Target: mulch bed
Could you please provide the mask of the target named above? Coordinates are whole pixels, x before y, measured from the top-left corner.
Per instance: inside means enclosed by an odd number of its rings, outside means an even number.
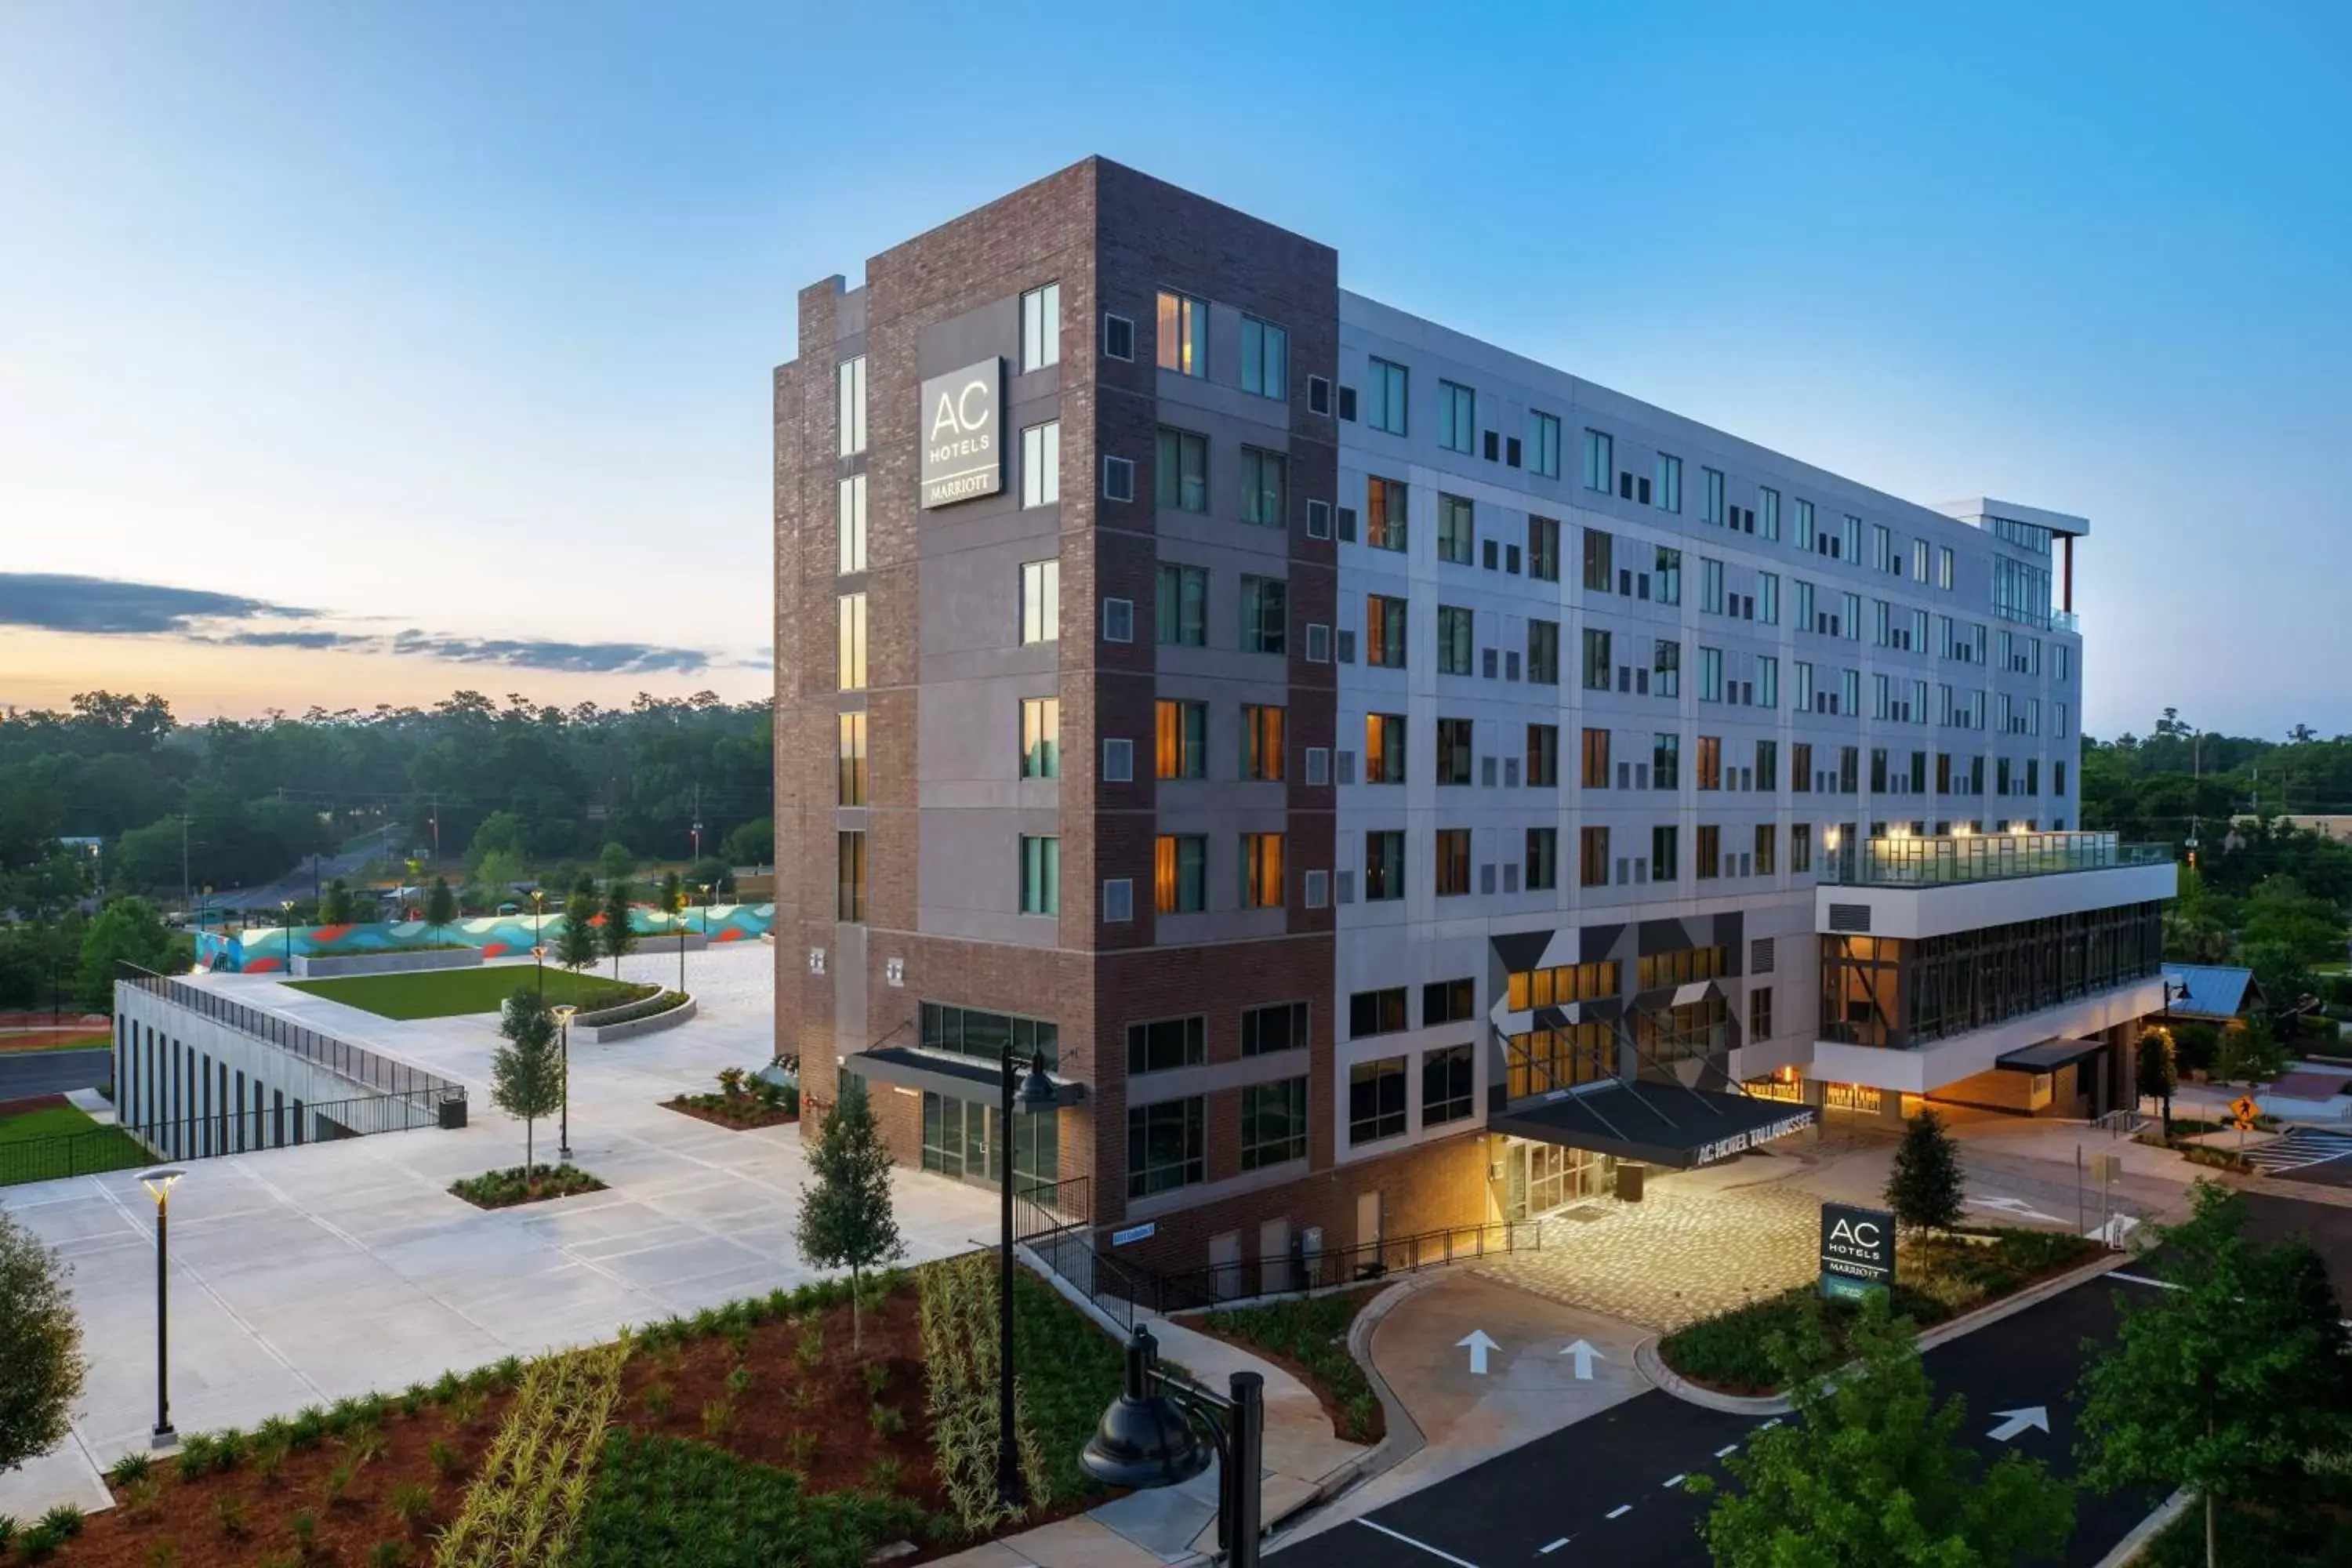
[[[479,1195],[461,1189],[465,1184],[453,1184],[449,1192],[479,1208],[492,1210],[607,1190],[607,1184],[577,1167],[560,1167],[544,1174],[534,1172],[519,1192],[508,1187]],[[468,1178],[469,1183],[482,1178]]]
[[[1385,1438],[1385,1411],[1376,1399],[1369,1414],[1366,1430],[1354,1433],[1344,1405],[1326,1382],[1300,1362],[1257,1341],[1219,1331],[1220,1314],[1207,1312],[1179,1319],[1184,1326],[1233,1345],[1283,1369],[1315,1394],[1321,1410],[1339,1439],[1375,1447]],[[1355,1319],[1381,1291],[1377,1285],[1333,1294],[1332,1300],[1347,1303],[1346,1318],[1338,1331],[1343,1342]]]
[[[730,1098],[722,1095],[679,1096],[663,1103],[663,1107],[708,1122],[740,1131],[796,1123],[799,1119],[796,1111],[767,1107],[751,1096]]]

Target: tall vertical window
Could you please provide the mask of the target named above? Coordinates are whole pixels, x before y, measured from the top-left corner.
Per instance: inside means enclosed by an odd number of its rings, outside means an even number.
[[[1811,711],[1817,707],[1817,697],[1814,665],[1809,661],[1796,661],[1793,667],[1795,681],[1794,706],[1798,711]]]
[[[1244,909],[1281,908],[1285,902],[1284,881],[1284,836],[1279,833],[1256,832],[1240,835],[1242,903]]]
[[[1156,729],[1156,777],[1164,780],[1205,778],[1207,710],[1203,702],[1160,700],[1155,703]]]
[[[1702,584],[1700,609],[1703,613],[1723,614],[1726,582],[1725,563],[1721,561],[1702,557]]]
[[[1613,558],[1613,536],[1604,531],[1588,528],[1583,531],[1583,565],[1582,584],[1586,589],[1606,593],[1614,586]]]
[[[1844,514],[1842,521],[1841,540],[1843,559],[1858,562],[1860,558],[1862,521],[1857,515]]]
[[[1720,702],[1724,700],[1724,654],[1722,649],[1703,647],[1698,649],[1699,658],[1698,675],[1698,700],[1706,702]]]
[[[1800,550],[1811,551],[1816,548],[1814,507],[1811,501],[1798,498],[1793,503],[1794,514],[1794,546]]]
[[[1579,885],[1584,887],[1607,886],[1609,878],[1609,828],[1604,826],[1588,826],[1580,829]]]
[[[1606,788],[1609,784],[1611,752],[1611,731],[1600,728],[1584,728],[1581,733],[1581,760],[1580,784],[1586,788]]]
[[[1859,670],[1848,668],[1841,671],[1841,704],[1839,711],[1845,714],[1857,714],[1860,710]]]
[[[1022,371],[1028,372],[1056,364],[1059,359],[1060,302],[1059,285],[1056,281],[1022,294]]]
[[[1158,295],[1158,367],[1192,377],[1204,377],[1208,374],[1206,346],[1208,310],[1205,301],[1165,290]]]
[[[1438,497],[1438,556],[1441,561],[1467,565],[1473,563],[1475,550],[1475,509],[1472,501],[1465,498],[1441,493]]]
[[[1441,605],[1438,612],[1438,673],[1469,676],[1474,673],[1474,614],[1469,608]]]
[[[1402,552],[1407,547],[1407,487],[1402,481],[1373,476],[1367,480],[1364,542],[1369,547]]]
[[[837,421],[840,456],[850,456],[866,451],[866,358],[861,355],[840,363],[838,373],[838,404]]]
[[[1779,784],[1778,755],[1779,742],[1775,740],[1759,739],[1755,742],[1753,773],[1755,789],[1767,792],[1778,791]]]
[[[1954,584],[1955,554],[1953,548],[1947,546],[1938,546],[1937,551],[1936,568],[1936,585],[1939,590],[1951,590]]]
[[[1405,890],[1404,833],[1395,830],[1366,832],[1364,842],[1364,898],[1367,902],[1402,900]]]
[[[1559,626],[1556,621],[1530,618],[1528,623],[1527,677],[1530,683],[1558,685],[1559,679]]]
[[[1471,830],[1467,828],[1440,828],[1434,833],[1433,854],[1434,895],[1438,897],[1464,896],[1471,892]]]
[[[1759,538],[1769,541],[1778,541],[1780,536],[1780,493],[1772,488],[1759,487],[1758,493],[1758,531]]]
[[[1656,493],[1655,503],[1659,510],[1677,513],[1682,510],[1681,492],[1682,463],[1679,458],[1670,454],[1658,453],[1655,461]]]
[[[1308,1129],[1308,1079],[1299,1077],[1242,1089],[1240,1163],[1244,1173],[1307,1157]]]
[[[1245,446],[1241,448],[1241,521],[1248,524],[1274,528],[1286,527],[1286,458],[1282,455]]]
[[[1659,638],[1655,643],[1652,679],[1652,692],[1664,698],[1679,696],[1680,642]]]
[[[1375,357],[1369,358],[1362,402],[1365,423],[1370,428],[1401,436],[1407,434],[1407,400],[1409,382],[1407,367]]]
[[[1779,574],[1760,572],[1758,575],[1757,617],[1761,624],[1777,626],[1780,619],[1780,581]]]
[[[1793,873],[1809,872],[1811,868],[1811,839],[1810,824],[1792,824],[1790,830],[1790,868]]]
[[[1561,442],[1561,423],[1555,416],[1537,411],[1530,411],[1528,422],[1528,469],[1535,475],[1556,479],[1560,477]]]
[[[1809,742],[1792,742],[1791,754],[1790,786],[1792,793],[1808,793],[1813,788],[1812,747]]]
[[[1654,826],[1652,834],[1652,877],[1654,881],[1672,882],[1678,879],[1678,833],[1675,826]]]
[[[1440,785],[1469,785],[1474,776],[1474,721],[1442,717],[1437,720],[1434,782]]]
[[[1367,595],[1364,658],[1368,666],[1403,668],[1407,661],[1407,600],[1376,595]]]
[[[1722,784],[1722,741],[1718,736],[1698,736],[1696,753],[1696,788],[1702,791],[1720,790]]]
[[[1030,509],[1058,501],[1059,425],[1056,419],[1024,428],[1022,433],[1022,507]]]
[[[1776,871],[1777,849],[1777,833],[1775,824],[1765,823],[1756,825],[1753,830],[1753,873],[1759,876],[1773,876]]]
[[[840,713],[837,718],[837,804],[844,806],[861,806],[867,804],[866,748],[867,715],[863,711]]]
[[[1370,713],[1366,716],[1364,780],[1367,784],[1402,784],[1406,777],[1406,720],[1403,715]]]
[[[1440,380],[1439,445],[1444,448],[1466,454],[1474,451],[1475,441],[1475,396],[1472,388],[1447,381]]]
[[[1059,913],[1060,847],[1058,836],[1022,836],[1019,842],[1020,860],[1019,912],[1027,915],[1051,915]]]
[[[1680,735],[1674,733],[1654,732],[1652,768],[1652,784],[1654,789],[1671,791],[1679,789]]]
[[[1726,521],[1726,479],[1723,471],[1705,467],[1702,470],[1703,480],[1702,521],[1721,526]]]
[[[1021,703],[1021,776],[1024,778],[1055,778],[1060,776],[1058,698],[1024,699]]]
[[[1559,522],[1554,519],[1532,515],[1528,518],[1527,554],[1528,574],[1531,580],[1558,582],[1559,574]]]
[[[866,921],[867,882],[866,836],[864,831],[842,831],[837,834],[837,882],[836,920],[841,922],[858,923]]]
[[[1696,877],[1699,879],[1714,879],[1719,876],[1721,867],[1720,826],[1713,824],[1701,824],[1696,826],[1695,861]]]
[[[1912,553],[1912,576],[1915,581],[1924,584],[1929,580],[1929,544],[1925,539],[1917,539],[1913,542]]]
[[[1682,552],[1677,549],[1661,546],[1656,549],[1654,557],[1654,584],[1655,601],[1663,605],[1675,605],[1681,604],[1681,574]]]
[[[1582,633],[1582,649],[1581,685],[1587,690],[1609,690],[1612,685],[1612,657],[1611,634],[1607,630],[1586,627]]]
[[[1775,709],[1779,706],[1778,679],[1779,660],[1776,656],[1759,656],[1756,667],[1756,705],[1768,709]]]
[[[1582,482],[1586,489],[1607,493],[1614,489],[1613,439],[1608,433],[1588,428],[1583,431]]]
[[[1891,531],[1885,524],[1871,526],[1872,564],[1874,571],[1887,572],[1894,569],[1895,545]]]
[[[1819,632],[1824,629],[1822,623],[1817,619],[1816,599],[1814,584],[1803,579],[1795,581],[1794,624],[1799,630],[1808,632]]]
[[[1199,513],[1208,510],[1208,443],[1204,436],[1163,426],[1157,431],[1154,489],[1155,503],[1158,507]]]
[[[840,595],[838,602],[838,687],[842,690],[862,689],[867,685],[866,649],[866,595],[863,593]]]
[[[1405,1058],[1397,1057],[1353,1064],[1349,1070],[1349,1142],[1351,1146],[1404,1133],[1407,1124]]]
[[[1162,563],[1157,569],[1156,641],[1164,645],[1205,647],[1206,604],[1209,585],[1205,569]]]
[[[1155,909],[1160,914],[1198,912],[1205,909],[1206,838],[1196,835],[1160,835],[1155,839]]]
[[[1247,781],[1277,782],[1285,778],[1285,709],[1278,706],[1249,704],[1242,706],[1242,778]]]
[[[1287,398],[1287,331],[1244,315],[1242,323],[1242,387],[1244,392],[1275,399]]]
[[[1862,634],[1862,596],[1857,593],[1847,592],[1841,595],[1842,611],[1840,629],[1847,639],[1858,641]]]
[[[1558,785],[1558,756],[1559,732],[1557,725],[1531,723],[1527,726],[1525,768],[1525,781],[1529,787],[1552,787]]]
[[[862,473],[840,480],[838,500],[838,572],[845,574],[867,570],[867,476]]]
[[[1025,563],[1022,564],[1021,640],[1024,645],[1058,640],[1058,563],[1057,559]]]
[[[1245,652],[1284,654],[1286,645],[1286,583],[1282,579],[1244,575],[1241,579],[1240,607],[1240,648]]]

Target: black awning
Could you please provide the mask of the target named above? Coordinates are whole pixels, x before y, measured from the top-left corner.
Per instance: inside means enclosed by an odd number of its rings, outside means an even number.
[[[930,1091],[961,1100],[996,1103],[1002,1092],[1001,1067],[985,1059],[891,1045],[848,1056],[841,1062],[842,1070],[902,1087]],[[1084,1098],[1084,1084],[1055,1077],[1055,1109],[1078,1104]],[[1016,1093],[1016,1110],[1021,1107],[1020,1097]]]
[[[1996,1059],[1997,1068],[2021,1072],[2048,1073],[2089,1057],[2105,1047],[2103,1042],[2056,1038],[2007,1053]]]
[[[1528,1103],[1488,1118],[1488,1131],[1676,1169],[1695,1168],[1812,1125],[1817,1114],[1811,1107],[1738,1093],[1695,1089],[1671,1083],[1619,1080],[1601,1088]]]

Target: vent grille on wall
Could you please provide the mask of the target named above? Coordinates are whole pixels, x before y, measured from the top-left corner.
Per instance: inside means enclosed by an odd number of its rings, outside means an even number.
[[[1868,905],[1832,903],[1829,907],[1828,924],[1832,932],[1865,934],[1871,931],[1871,909]]]

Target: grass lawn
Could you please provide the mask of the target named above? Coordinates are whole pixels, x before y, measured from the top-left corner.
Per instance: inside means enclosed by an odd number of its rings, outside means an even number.
[[[70,1106],[53,1106],[0,1118],[0,1184],[37,1181],[128,1168],[152,1163],[153,1157],[119,1128],[101,1128],[86,1114]],[[69,1144],[52,1141],[94,1132],[99,1136],[74,1138]]]
[[[519,988],[533,988],[540,983],[534,966],[506,965],[284,983],[295,989],[389,1018],[409,1020],[498,1011],[507,996]],[[544,973],[545,995],[550,1005],[570,1004],[585,1007],[617,1005],[646,993],[646,987],[549,966]]]

